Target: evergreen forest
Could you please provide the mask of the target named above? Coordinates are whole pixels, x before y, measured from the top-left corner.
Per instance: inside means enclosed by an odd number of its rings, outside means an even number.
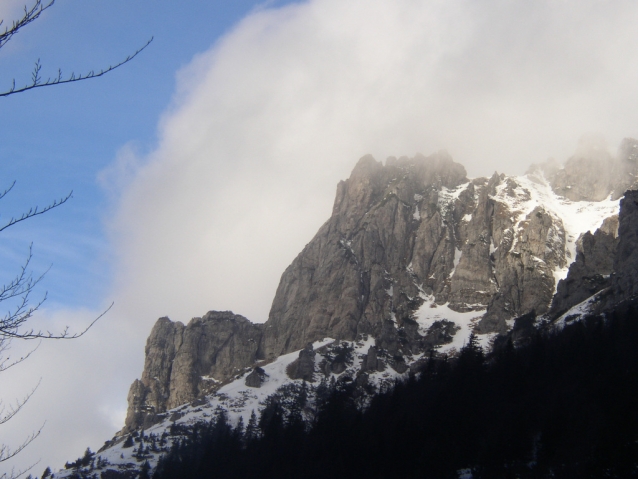
[[[220,479],[355,478],[378,479],[447,478],[638,478],[638,307],[634,304],[603,316],[586,318],[557,332],[538,331],[522,345],[513,346],[511,339],[502,343],[486,356],[473,337],[455,359],[431,357],[421,372],[398,384],[389,392],[376,396],[363,412],[356,405],[358,393],[353,381],[326,388],[318,395],[315,418],[310,426],[303,418],[305,386],[287,397],[296,404],[283,407],[284,394],[268,402],[259,422],[254,415],[248,423],[231,427],[221,410],[210,423],[197,426],[159,462],[154,479]]]

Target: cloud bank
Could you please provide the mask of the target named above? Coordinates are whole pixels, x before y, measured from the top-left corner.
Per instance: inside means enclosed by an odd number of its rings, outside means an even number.
[[[329,215],[336,183],[347,176],[359,157],[369,152],[382,161],[389,155],[429,154],[444,147],[474,175],[490,175],[494,170],[521,174],[529,164],[554,155],[563,160],[572,152],[582,132],[601,131],[614,145],[625,135],[636,135],[638,97],[633,93],[638,76],[637,5],[630,2],[538,2],[524,4],[501,1],[351,1],[319,0],[253,13],[216,45],[179,73],[179,87],[174,103],[160,123],[160,146],[147,158],[121,197],[120,209],[110,225],[120,260],[117,290],[145,311],[155,310],[183,320],[212,308],[232,310],[264,322],[280,273]]]
[[[4,0],[0,6],[0,19],[4,20],[3,26],[11,26],[12,21],[20,17],[24,6],[24,3],[20,0]]]
[[[638,3],[631,1],[605,2],[596,0],[527,2],[451,0],[442,1],[388,0],[318,0],[255,11],[178,74],[178,86],[174,100],[159,123],[159,143],[153,153],[141,157],[127,146],[102,180],[118,200],[107,223],[116,261],[113,289],[104,296],[116,299],[116,306],[99,335],[84,338],[87,350],[70,353],[55,367],[82,372],[76,362],[90,353],[93,374],[107,381],[109,394],[99,387],[92,391],[76,381],[60,379],[59,394],[81,396],[83,406],[71,406],[60,397],[51,402],[52,414],[62,417],[72,409],[96,422],[89,433],[84,427],[57,430],[57,446],[40,441],[38,453],[50,446],[67,461],[83,451],[68,452],[70,441],[79,438],[94,447],[114,432],[113,423],[122,413],[128,384],[141,373],[144,340],[156,318],[165,315],[184,322],[209,310],[231,310],[259,323],[265,321],[281,273],[330,214],[337,181],[346,178],[359,157],[371,152],[377,159],[446,149],[474,176],[490,175],[494,171],[522,174],[528,165],[553,156],[562,161],[572,153],[581,134],[591,131],[603,133],[613,146],[624,136],[638,136],[638,60]]]

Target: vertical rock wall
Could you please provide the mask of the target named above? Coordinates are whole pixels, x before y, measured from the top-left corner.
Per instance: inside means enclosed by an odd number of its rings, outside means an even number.
[[[195,318],[186,326],[179,322],[173,322],[166,318],[158,319],[147,341],[145,365],[141,380],[136,380],[130,388],[128,399],[129,406],[125,426],[125,431],[141,427],[147,427],[157,421],[162,413],[170,409],[193,400],[215,389],[220,384],[255,363],[263,325],[252,323],[243,317],[229,312],[210,312],[201,318]]]

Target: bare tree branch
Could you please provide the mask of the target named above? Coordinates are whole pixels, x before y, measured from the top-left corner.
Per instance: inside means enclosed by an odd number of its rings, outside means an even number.
[[[31,433],[19,446],[14,449],[9,448],[7,445],[3,444],[0,445],[0,462],[6,461],[12,458],[18,454],[24,449],[40,435],[44,426],[44,423],[39,429]]]
[[[10,340],[2,340],[0,343],[0,373],[7,370],[29,358],[39,347],[41,345],[39,344],[25,355],[16,360],[11,360],[10,356],[1,356],[10,349]]]
[[[32,294],[37,284],[41,281],[48,270],[35,279],[28,270],[33,254],[31,243],[25,263],[20,267],[18,274],[10,282],[0,286],[0,303],[14,299],[18,302],[10,302],[11,306],[4,316],[0,317],[0,353],[6,345],[3,341],[14,339],[74,339],[82,336],[103,316],[111,309],[113,303],[81,332],[72,334],[68,332],[68,327],[58,333],[31,329],[25,331],[21,329],[46,300],[47,294],[36,304],[30,302]],[[0,228],[0,232],[22,221],[47,212],[67,202],[72,196],[72,191],[65,197],[57,200],[40,210],[37,206],[17,218],[12,217],[10,221]],[[6,195],[14,186],[15,182],[0,195],[0,199]],[[5,362],[0,362],[0,373],[6,365]]]
[[[10,473],[2,473],[2,475],[0,475],[0,479],[16,479],[25,474],[34,468],[40,461],[37,461],[25,469],[18,470],[12,469]]]
[[[46,298],[46,293],[41,301],[34,306],[29,306],[29,298],[35,287],[42,279],[47,271],[35,280],[29,271],[27,270],[33,256],[31,243],[26,261],[21,267],[19,272],[11,282],[0,287],[0,303],[15,298],[20,298],[16,306],[14,304],[0,320],[0,338],[11,337],[19,333],[19,329],[32,315],[40,306]]]
[[[0,199],[1,199],[12,190],[16,183],[15,179],[12,184],[6,189],[1,193],[0,194]]]
[[[28,212],[24,213],[18,218],[12,217],[10,221],[6,224],[0,228],[0,232],[20,222],[35,216],[43,214],[65,203],[72,197],[73,191],[71,191],[67,196],[62,198],[58,200],[55,200],[40,211],[38,205],[34,208],[30,208]],[[13,187],[15,185],[15,181],[11,186],[0,195],[0,199],[6,195]]]
[[[7,422],[14,416],[18,413],[35,392],[41,383],[41,379],[36,386],[23,398],[21,400],[17,400],[15,405],[9,406],[8,411],[0,400],[0,425]],[[0,447],[0,462],[3,462],[2,456],[2,447]]]
[[[12,339],[72,339],[81,337],[112,308],[113,303],[82,331],[78,333],[69,333],[68,326],[60,333],[30,329],[26,330],[25,325],[46,299],[46,294],[35,306],[30,301],[31,294],[46,272],[35,279],[29,269],[32,256],[32,245],[30,245],[27,258],[15,277],[8,283],[0,286],[0,303],[7,300],[9,305],[7,313],[0,318],[0,373],[27,359],[38,347],[16,360],[12,360],[6,353],[9,349]],[[35,63],[30,83],[18,88],[14,77],[10,90],[0,93],[0,98],[42,87],[75,82],[100,77],[129,62],[145,49],[153,40],[152,36],[146,44],[120,62],[98,72],[92,70],[87,73],[78,75],[72,72],[69,76],[64,76],[59,68],[56,76],[42,80],[42,65],[39,58]],[[0,49],[4,46],[24,27],[39,18],[42,12],[54,5],[55,0],[31,0],[35,2],[31,8],[24,7],[24,13],[20,19],[12,22],[11,26],[0,30]],[[0,227],[0,232],[16,224],[47,212],[67,202],[72,196],[72,190],[67,196],[54,201],[42,209],[36,207],[16,218],[12,217],[9,222]],[[25,396],[6,407],[0,402],[0,426],[12,419],[32,397],[40,383]],[[17,447],[12,448],[0,442],[0,464],[16,456],[40,435],[44,425],[33,432]],[[25,469],[19,470],[13,469],[9,472],[0,473],[0,479],[15,479],[31,470],[35,464]],[[14,188],[15,181],[8,188],[0,193],[0,200]],[[0,19],[0,28],[4,21]]]
[[[82,336],[113,307],[114,302],[90,323],[84,330],[79,333],[70,334],[67,327],[60,333],[52,333],[48,331],[45,332],[32,330],[24,332],[19,332],[3,331],[0,327],[0,342],[3,338],[33,340],[34,339],[75,339]],[[38,305],[39,307],[42,303],[41,301]],[[37,306],[31,309],[37,309]]]
[[[6,27],[4,32],[0,34],[0,49],[22,28],[35,20],[40,16],[42,12],[50,7],[54,4],[55,0],[51,0],[48,4],[44,5],[42,4],[42,0],[36,0],[36,3],[29,10],[25,5],[24,10],[23,18],[13,22],[11,27]],[[0,27],[4,21],[0,20]]]
[[[148,46],[153,40],[153,36],[144,46],[143,46],[134,53],[128,56],[122,61],[98,72],[92,70],[84,75],[81,74],[77,76],[72,72],[68,78],[64,79],[59,68],[57,76],[53,78],[49,77],[46,81],[43,82],[40,73],[42,67],[39,58],[36,62],[32,74],[32,82],[20,88],[16,88],[15,80],[14,78],[11,89],[0,94],[0,97],[4,97],[36,88],[74,82],[100,77],[116,69],[132,60]]]
[[[9,448],[6,444],[0,444],[0,463],[4,462],[16,456],[40,435],[46,423],[43,423],[41,427],[37,430],[32,432],[19,446],[14,449]],[[38,383],[25,397],[18,401],[5,412],[5,408],[0,402],[0,425],[5,423],[15,416],[23,407],[33,395],[41,383],[41,379]],[[33,468],[38,463],[36,462],[26,469],[18,471],[12,470],[11,473],[4,473],[0,475],[0,479],[14,479],[24,474]]]

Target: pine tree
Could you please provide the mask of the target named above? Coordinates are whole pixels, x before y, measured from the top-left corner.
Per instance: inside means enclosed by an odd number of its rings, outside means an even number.
[[[149,479],[151,478],[150,473],[151,467],[147,459],[142,465],[140,469],[139,479]]]
[[[237,424],[233,432],[236,437],[241,438],[244,436],[245,432],[245,427],[244,425],[243,416],[240,416]]]
[[[129,448],[133,446],[134,445],[134,441],[132,436],[130,435],[128,435],[122,447],[125,448]]]
[[[244,436],[246,444],[254,440],[259,438],[261,435],[261,431],[259,427],[257,418],[256,414],[254,410],[252,410],[251,414]]]
[[[484,352],[480,345],[477,337],[473,331],[469,337],[466,345],[460,350],[458,365],[463,370],[467,368],[472,369],[480,368],[483,364],[485,359]]]

